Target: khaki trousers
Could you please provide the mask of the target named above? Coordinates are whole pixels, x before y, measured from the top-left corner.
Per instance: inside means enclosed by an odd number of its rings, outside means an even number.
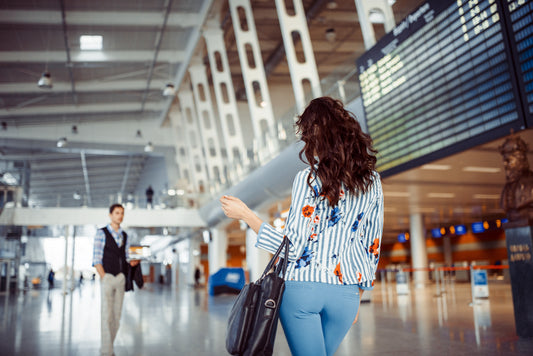
[[[113,355],[113,344],[119,328],[122,307],[125,290],[125,277],[123,273],[120,273],[116,276],[106,273],[101,280],[101,352],[102,356],[109,356]]]

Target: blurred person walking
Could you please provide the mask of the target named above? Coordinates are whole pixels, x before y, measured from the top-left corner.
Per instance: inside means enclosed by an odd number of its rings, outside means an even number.
[[[134,260],[128,262],[129,256],[129,243],[126,232],[122,230],[120,226],[124,217],[124,207],[120,204],[112,204],[109,209],[109,217],[111,221],[107,226],[97,230],[94,240],[93,261],[93,265],[96,269],[100,277],[101,285],[101,356],[108,356],[114,355],[113,344],[119,328],[123,301],[124,296],[128,263],[133,267],[137,265],[140,261]]]

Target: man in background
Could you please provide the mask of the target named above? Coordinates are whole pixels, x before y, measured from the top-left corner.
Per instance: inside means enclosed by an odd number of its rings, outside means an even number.
[[[107,226],[98,230],[94,239],[93,264],[99,274],[101,282],[101,356],[110,356],[114,354],[113,345],[115,338],[119,328],[122,306],[125,291],[126,273],[127,275],[129,253],[129,242],[126,234],[120,227],[124,217],[124,207],[120,204],[113,204],[109,209],[109,217],[111,221]],[[135,266],[140,262],[137,260],[132,260],[129,264]]]

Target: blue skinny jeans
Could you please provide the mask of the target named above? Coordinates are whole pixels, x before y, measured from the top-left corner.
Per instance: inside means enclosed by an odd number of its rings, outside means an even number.
[[[291,352],[293,356],[329,356],[333,355],[349,330],[356,316],[359,306],[359,287],[355,285],[339,285],[311,282],[287,281],[280,309],[280,318]]]

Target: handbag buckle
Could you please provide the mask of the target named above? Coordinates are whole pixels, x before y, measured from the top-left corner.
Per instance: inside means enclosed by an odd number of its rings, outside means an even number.
[[[276,307],[276,301],[272,299],[267,299],[264,304],[266,306],[264,307],[275,309]]]

